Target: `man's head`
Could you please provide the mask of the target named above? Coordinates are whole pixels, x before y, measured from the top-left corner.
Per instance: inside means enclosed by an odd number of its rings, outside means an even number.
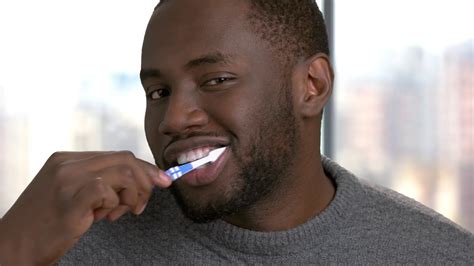
[[[147,139],[157,164],[163,169],[198,158],[212,149],[223,146],[228,147],[223,155],[214,163],[185,176],[173,184],[173,191],[186,214],[195,221],[207,221],[247,210],[258,203],[286,192],[303,175],[307,174],[301,164],[310,149],[319,150],[319,121],[323,107],[331,93],[332,75],[327,56],[328,52],[326,33],[320,12],[312,1],[194,0],[168,0],[160,4],[153,14],[148,27],[143,46],[141,79],[148,97],[145,124]]]

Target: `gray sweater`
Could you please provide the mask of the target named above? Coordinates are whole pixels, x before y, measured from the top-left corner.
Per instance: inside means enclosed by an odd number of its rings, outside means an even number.
[[[337,186],[335,197],[326,210],[306,223],[287,231],[279,232],[257,232],[236,227],[221,220],[205,224],[195,224],[183,216],[170,193],[166,191],[158,191],[153,195],[145,212],[139,217],[127,216],[114,223],[104,222],[96,223],[71,251],[59,262],[63,264],[114,265],[189,264],[354,264],[418,263],[425,264],[474,264],[474,236],[447,219],[417,202],[388,189],[370,185],[357,179],[354,175],[327,158],[323,158],[323,166],[326,172],[335,182]]]

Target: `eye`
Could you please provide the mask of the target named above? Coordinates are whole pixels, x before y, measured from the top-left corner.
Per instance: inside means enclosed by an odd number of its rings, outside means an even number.
[[[157,100],[161,99],[170,95],[170,90],[166,88],[160,88],[152,90],[148,93],[148,98],[151,100]]]
[[[228,81],[231,81],[235,79],[236,78],[230,77],[219,77],[207,81],[202,85],[207,86],[214,86],[222,84]]]

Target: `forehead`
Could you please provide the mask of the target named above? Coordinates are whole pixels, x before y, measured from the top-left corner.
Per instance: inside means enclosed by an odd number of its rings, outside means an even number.
[[[169,66],[179,63],[183,64],[187,61],[205,54],[214,53],[220,53],[228,55],[250,57],[263,47],[256,34],[252,32],[246,20],[248,8],[248,1],[238,0],[169,0],[154,12],[148,26],[143,46],[142,57],[142,68],[156,68],[157,64]],[[260,56],[264,55],[260,52]]]

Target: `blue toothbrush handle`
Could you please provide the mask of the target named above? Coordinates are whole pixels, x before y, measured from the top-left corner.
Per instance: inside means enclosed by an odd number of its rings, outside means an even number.
[[[192,163],[188,163],[183,165],[174,167],[171,168],[164,172],[171,177],[173,181],[177,180],[179,178],[189,172],[193,170],[193,168]]]

